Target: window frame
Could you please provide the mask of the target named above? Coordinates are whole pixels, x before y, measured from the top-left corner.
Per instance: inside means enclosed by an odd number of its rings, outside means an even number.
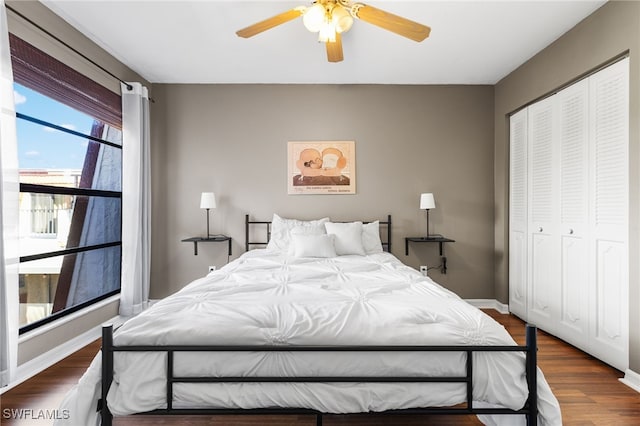
[[[43,96],[80,111],[95,119],[90,135],[46,121],[43,117],[36,117],[16,112],[16,120],[22,120],[85,139],[99,147],[103,145],[118,149],[122,152],[122,145],[97,137],[98,133],[102,135],[106,125],[122,130],[121,109],[121,96],[112,92],[24,41],[10,33],[12,61],[21,70],[14,74],[14,82],[37,92]],[[82,181],[78,187],[68,187],[27,183],[19,183],[20,194],[67,195],[71,196],[115,198],[120,199],[119,228],[118,240],[98,244],[84,245],[80,243],[87,214],[86,210],[80,213],[82,217],[75,220],[75,206],[69,237],[75,232],[79,236],[77,245],[64,249],[20,256],[19,264],[54,257],[72,255],[115,247],[120,247],[118,259],[120,269],[122,262],[122,186],[119,191],[88,188]],[[68,280],[66,290],[60,287],[67,258],[63,258],[58,284],[52,303],[52,312],[45,317],[18,327],[20,335],[55,321],[120,293],[121,289],[121,275],[117,274],[117,289],[111,290],[101,295],[68,307],[66,304],[77,259],[73,257],[68,260],[67,270],[72,272],[64,280]],[[94,149],[94,162],[87,161],[92,154],[90,145],[85,155],[85,164],[82,170],[82,179],[93,180],[94,174],[98,168],[96,163],[99,149]],[[47,81],[42,80],[42,85],[38,84],[43,75],[42,71],[51,65],[53,77],[46,75]],[[33,74],[25,73],[25,63],[33,70]],[[104,108],[104,114],[92,114],[100,108]],[[114,94],[120,102],[119,106],[114,104]],[[122,182],[122,162],[120,162],[120,179]],[[92,103],[97,94],[101,94],[97,101]]]

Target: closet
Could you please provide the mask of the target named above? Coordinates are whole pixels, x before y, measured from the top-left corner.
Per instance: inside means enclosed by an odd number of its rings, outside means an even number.
[[[511,115],[510,122],[509,278],[509,308],[512,313],[623,371],[628,367],[628,311],[629,165],[629,59],[625,58]]]

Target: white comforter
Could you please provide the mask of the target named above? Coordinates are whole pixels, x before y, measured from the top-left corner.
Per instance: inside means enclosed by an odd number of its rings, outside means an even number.
[[[254,250],[203,278],[199,279],[125,323],[114,335],[115,344],[283,345],[509,345],[515,343],[504,328],[488,316],[387,253],[364,256],[344,256],[328,259],[302,259],[264,250]],[[174,389],[174,407],[208,407],[251,408],[280,406],[310,408],[329,413],[348,413],[427,406],[448,406],[464,402],[466,393],[464,384],[319,384],[175,384]],[[176,353],[175,374],[179,376],[212,375],[332,375],[463,375],[465,356],[461,353],[334,353],[253,352],[249,353]],[[114,416],[165,408],[165,354],[115,353],[114,381],[107,400]],[[479,353],[474,356],[474,398],[476,406],[502,406],[518,410],[524,405],[527,395],[523,353]],[[71,424],[91,424],[96,422],[95,408],[100,386],[99,354],[75,389],[67,395],[63,408],[70,410]],[[540,370],[538,374],[540,425],[562,425],[559,406]],[[481,416],[485,424],[524,424],[523,416]]]

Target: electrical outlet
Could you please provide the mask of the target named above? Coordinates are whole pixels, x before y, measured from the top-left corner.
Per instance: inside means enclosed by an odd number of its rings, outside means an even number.
[[[216,266],[214,265],[208,267],[208,271],[209,273],[212,272],[216,270]]]
[[[421,265],[419,268],[420,271],[422,275],[427,276],[428,272],[428,268],[427,265]]]

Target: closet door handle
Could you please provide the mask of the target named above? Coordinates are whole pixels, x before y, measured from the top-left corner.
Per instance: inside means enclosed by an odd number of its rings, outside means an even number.
[[[538,232],[543,232],[543,228],[541,227],[539,227],[538,230]]]
[[[574,230],[573,229],[569,229],[569,233],[570,235],[574,234]]]

